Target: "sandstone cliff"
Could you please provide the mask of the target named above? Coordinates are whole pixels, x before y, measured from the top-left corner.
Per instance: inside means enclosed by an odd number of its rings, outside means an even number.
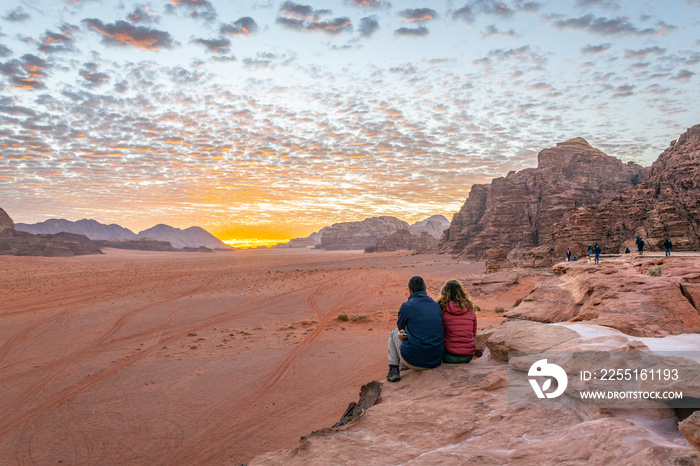
[[[415,223],[410,226],[410,232],[415,235],[420,235],[425,232],[437,239],[441,237],[443,233],[451,225],[448,219],[441,215],[435,215],[423,220]]]
[[[410,230],[401,229],[394,233],[384,237],[379,244],[365,248],[365,252],[388,252],[400,250],[409,250],[419,252],[427,252],[433,249],[437,243],[437,239],[424,230],[421,234],[413,234]]]
[[[639,183],[646,175],[646,169],[634,163],[624,163],[592,147],[583,138],[575,138],[543,151],[538,154],[538,167],[510,173],[505,177],[496,178],[488,185],[474,185],[463,207],[453,218],[450,228],[443,234],[438,245],[439,251],[466,258],[480,259],[488,249],[503,249],[507,252],[517,249],[545,248],[554,249],[554,224],[559,221],[568,209],[597,204],[611,195],[622,193]]]
[[[653,164],[647,177],[637,186],[619,195],[611,196],[601,203],[575,209],[564,214],[561,220],[554,228],[555,251],[559,257],[569,246],[575,254],[582,254],[589,243],[598,242],[605,251],[620,252],[627,247],[634,251],[635,237],[640,235],[650,247],[658,250],[667,237],[671,239],[675,250],[697,250],[700,246],[700,125],[695,125],[670,145]]]
[[[101,253],[95,243],[85,236],[67,233],[34,235],[14,228],[14,223],[7,213],[0,207],[0,255],[39,256],[70,256]]]
[[[372,247],[381,242],[383,238],[400,230],[409,230],[409,225],[405,222],[394,217],[386,216],[369,218],[358,222],[349,222],[337,223],[325,229],[321,238],[321,244],[317,247],[328,250],[350,250],[359,249],[363,250],[368,247]]]

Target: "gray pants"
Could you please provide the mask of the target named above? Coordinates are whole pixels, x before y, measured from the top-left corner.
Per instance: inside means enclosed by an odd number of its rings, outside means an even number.
[[[414,366],[406,362],[401,356],[400,348],[402,341],[398,336],[399,329],[397,327],[391,331],[388,341],[388,364],[400,366],[402,368],[407,368],[415,370],[427,370],[428,368]]]

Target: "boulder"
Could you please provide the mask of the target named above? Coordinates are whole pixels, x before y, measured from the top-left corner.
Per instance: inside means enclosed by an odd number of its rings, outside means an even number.
[[[579,338],[579,334],[575,331],[561,326],[548,325],[536,322],[522,321],[508,321],[501,325],[488,339],[486,343],[492,357],[499,361],[508,361],[508,351],[533,352],[545,351],[570,340]]]
[[[700,450],[700,411],[695,411],[694,413],[680,423],[679,423],[678,427],[680,431],[685,437],[688,440],[689,444],[697,450]]]

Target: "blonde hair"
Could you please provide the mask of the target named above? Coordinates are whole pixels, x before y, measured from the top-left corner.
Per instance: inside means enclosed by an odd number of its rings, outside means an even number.
[[[470,296],[459,281],[455,280],[450,280],[445,283],[440,292],[440,296],[437,301],[443,312],[444,312],[449,302],[455,302],[463,312],[473,312],[473,303]]]

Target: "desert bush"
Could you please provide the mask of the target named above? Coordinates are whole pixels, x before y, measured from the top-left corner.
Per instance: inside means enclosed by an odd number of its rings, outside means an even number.
[[[475,311],[476,312],[480,312],[481,310],[481,308],[477,305],[474,304],[473,307]]]
[[[493,310],[498,313],[502,313],[506,311],[503,307],[497,307]]]
[[[661,276],[662,272],[660,267],[656,267],[649,270],[649,275],[652,276]]]
[[[347,314],[341,314],[336,318],[341,321],[348,321],[349,319],[349,318]]]
[[[351,320],[354,322],[364,320],[368,319],[367,318],[367,316],[363,314],[353,314]]]

